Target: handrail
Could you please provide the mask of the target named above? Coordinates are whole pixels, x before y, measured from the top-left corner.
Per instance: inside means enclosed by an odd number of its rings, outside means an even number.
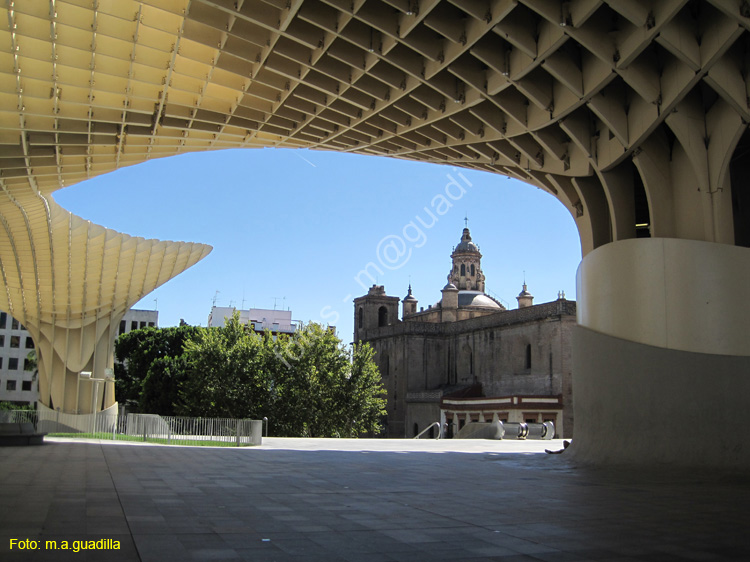
[[[435,421],[431,424],[416,436],[412,439],[418,439],[432,428],[436,426],[438,427],[437,435],[434,439],[440,439],[441,437],[440,422]]]

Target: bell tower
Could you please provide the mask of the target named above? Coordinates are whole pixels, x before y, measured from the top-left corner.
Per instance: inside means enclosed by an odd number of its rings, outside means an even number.
[[[383,285],[374,285],[368,289],[368,294],[354,299],[355,324],[354,327],[354,343],[359,342],[363,337],[365,332],[390,325],[398,322],[398,310],[400,299],[396,297],[387,296]]]
[[[478,247],[472,240],[468,226],[463,231],[460,243],[454,249],[451,255],[452,261],[452,269],[448,276],[448,282],[460,290],[469,290],[485,292],[485,277],[481,269],[481,254]]]

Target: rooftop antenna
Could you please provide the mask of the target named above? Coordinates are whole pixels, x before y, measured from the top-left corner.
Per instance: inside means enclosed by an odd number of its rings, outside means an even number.
[[[221,291],[217,290],[216,291],[212,301],[214,308],[216,305],[217,299],[220,292]]]
[[[154,310],[157,311],[158,309],[158,298],[154,298],[155,306]]]
[[[246,301],[245,296],[245,292],[243,288],[242,305],[242,307],[241,307],[244,311],[245,301]]]

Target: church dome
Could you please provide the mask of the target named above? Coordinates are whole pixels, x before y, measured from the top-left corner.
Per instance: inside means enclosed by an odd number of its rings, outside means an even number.
[[[463,252],[479,253],[479,249],[477,245],[473,243],[471,237],[470,232],[468,228],[464,228],[460,243],[455,247],[454,252],[458,252],[465,253]]]
[[[403,302],[417,302],[417,299],[413,296],[412,291],[411,285],[409,285],[408,293],[406,297],[403,300]]]
[[[519,294],[517,298],[532,297],[531,293],[527,290],[527,287],[525,283],[522,290]]]
[[[503,309],[505,308],[496,301],[481,291],[460,290],[458,297],[458,304],[459,308],[468,308],[473,307]]]

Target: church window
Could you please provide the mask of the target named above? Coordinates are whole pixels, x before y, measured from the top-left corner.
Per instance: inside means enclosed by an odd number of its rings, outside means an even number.
[[[381,306],[378,311],[378,326],[381,327],[386,326],[388,323],[388,314],[387,309],[385,306]]]
[[[530,370],[531,366],[531,345],[527,344],[526,348],[525,357],[525,368]]]
[[[471,275],[474,276],[475,274],[475,267],[473,263],[471,266]]]
[[[460,274],[461,276],[465,276],[466,272],[466,269],[465,264],[461,264],[461,269]]]
[[[359,306],[357,317],[358,315],[357,323],[358,321],[358,327],[359,329],[363,328],[363,308]]]

